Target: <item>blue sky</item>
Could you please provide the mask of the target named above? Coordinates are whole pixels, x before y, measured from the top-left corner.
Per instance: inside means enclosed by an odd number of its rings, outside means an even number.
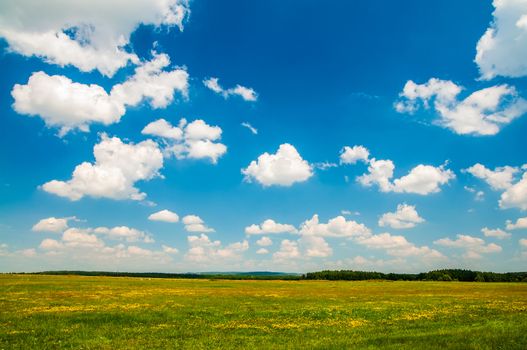
[[[6,1],[0,5],[0,124],[0,271],[33,271],[51,269],[83,269],[145,271],[277,270],[302,272],[328,268],[410,272],[446,267],[458,267],[498,271],[515,271],[527,269],[527,161],[525,157],[527,122],[527,4],[524,0],[490,1],[364,1],[323,3],[314,1],[145,1],[108,3],[52,0],[46,6],[30,1]]]

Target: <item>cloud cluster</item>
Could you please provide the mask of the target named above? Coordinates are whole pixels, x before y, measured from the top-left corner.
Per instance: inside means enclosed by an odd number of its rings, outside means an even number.
[[[288,224],[284,224],[278,223],[271,219],[267,219],[260,224],[253,224],[245,228],[245,233],[249,235],[271,234],[290,233],[295,233],[297,232],[296,228],[292,225]]]
[[[266,187],[275,185],[280,186],[290,186],[295,183],[307,181],[313,174],[313,170],[311,165],[307,161],[303,159],[294,146],[286,143],[279,146],[276,154],[270,154],[266,152],[260,155],[257,160],[253,160],[248,167],[241,170],[245,180],[249,182],[254,180]]]
[[[377,224],[381,227],[385,227],[387,226],[396,229],[403,229],[412,228],[416,226],[416,225],[425,221],[422,217],[420,217],[414,206],[405,204],[398,204],[396,212],[389,212],[382,215]]]
[[[241,258],[241,254],[249,248],[249,244],[247,240],[230,244],[224,247],[219,240],[211,241],[207,235],[203,234],[197,236],[193,235],[186,237],[189,245],[189,249],[185,255],[186,260],[197,263],[211,263],[220,260],[237,260]]]
[[[444,238],[434,241],[434,244],[443,246],[447,247],[463,249],[465,250],[464,257],[471,259],[478,259],[483,256],[480,254],[498,253],[502,251],[502,247],[494,243],[487,244],[482,238],[475,237],[468,235],[458,234],[455,240],[448,238]]]
[[[506,225],[506,229],[509,230],[523,229],[527,229],[527,217],[522,217],[524,218],[518,218],[515,223],[510,220],[507,220]]]
[[[246,101],[250,101],[253,102],[257,100],[258,96],[254,89],[250,88],[237,84],[234,88],[224,89],[219,83],[218,78],[210,77],[212,78],[205,79],[203,82],[204,85],[215,93],[220,94],[225,98],[235,95],[235,96],[239,96]]]
[[[99,143],[94,146],[95,163],[84,162],[77,166],[73,172],[71,179],[67,181],[53,180],[42,185],[42,189],[47,192],[76,201],[86,196],[97,198],[144,200],[146,193],[141,192],[134,186],[137,181],[144,180],[149,180],[159,175],[159,171],[163,166],[163,156],[156,143],[150,140],[143,141],[136,144],[122,142],[118,137],[109,137],[103,134]]]
[[[142,134],[153,136],[160,137],[166,145],[165,150],[165,154],[172,155],[179,159],[191,158],[192,159],[199,159],[208,158],[215,165],[219,158],[227,152],[227,147],[220,142],[222,131],[221,127],[208,125],[205,121],[198,119],[188,123],[186,119],[181,119],[177,127],[172,125],[164,119],[160,119],[150,123],[142,130]]]
[[[493,4],[495,8],[491,25],[480,39],[476,47],[477,51],[475,59],[483,79],[491,79],[497,76],[514,77],[522,77],[527,75],[527,63],[524,58],[527,57],[527,2],[520,0],[494,0]]]
[[[483,227],[481,231],[485,237],[493,237],[499,239],[509,238],[511,235],[511,234],[506,232],[503,230],[498,228],[496,229],[490,229],[486,227]]]
[[[523,165],[522,167],[514,167],[510,166],[498,167],[493,170],[489,169],[481,164],[478,163],[465,170],[465,171],[480,179],[481,179],[491,186],[492,189],[502,191],[499,202],[499,206],[504,209],[509,208],[518,208],[522,210],[527,210],[527,165]],[[523,171],[523,174],[519,180],[516,179],[515,175],[521,171]]]
[[[103,0],[92,0],[88,2],[61,0],[51,0],[43,2],[26,0],[7,0],[0,3],[0,36],[6,40],[10,50],[25,56],[37,56],[49,63],[61,66],[72,65],[85,72],[96,70],[107,76],[112,76],[116,71],[130,62],[136,64],[140,61],[136,54],[127,49],[131,35],[140,24],[171,27],[176,26],[182,29],[184,20],[189,12],[187,0],[136,0],[132,2],[124,0],[118,0],[110,2]]]
[[[494,135],[498,133],[501,127],[506,125],[527,112],[527,101],[519,96],[515,88],[505,84],[485,88],[474,92],[464,99],[460,99],[459,95],[463,88],[450,81],[441,80],[436,78],[431,78],[427,83],[417,84],[410,80],[405,85],[400,95],[400,99],[395,105],[396,112],[413,114],[421,107],[429,109],[431,103],[439,116],[437,124],[453,131],[458,134],[487,135]]]
[[[101,86],[94,84],[83,84],[74,82],[65,76],[57,75],[50,76],[43,72],[34,72],[25,85],[15,84],[11,93],[14,99],[13,108],[17,113],[32,116],[40,116],[48,127],[54,127],[59,128],[59,136],[63,136],[72,130],[77,129],[84,132],[89,131],[90,124],[96,123],[107,125],[119,122],[126,111],[126,106],[137,106],[143,101],[147,101],[152,108],[165,108],[173,101],[175,91],[179,91],[183,96],[187,96],[188,84],[188,74],[184,69],[164,70],[171,62],[167,54],[154,54],[153,60],[140,64],[135,70],[135,74],[128,78],[124,83],[114,85],[109,94]]]
[[[187,215],[183,217],[182,221],[185,226],[185,230],[189,232],[198,232],[202,233],[215,232],[215,230],[205,225],[205,223],[199,216],[195,215]]]
[[[443,165],[436,167],[429,165],[420,164],[415,167],[406,175],[400,178],[393,179],[395,166],[392,160],[378,160],[374,158],[368,159],[369,151],[363,146],[354,146],[353,148],[346,146],[341,153],[341,162],[354,164],[358,159],[368,164],[368,172],[356,178],[359,183],[364,186],[369,187],[376,184],[382,192],[411,193],[426,195],[440,191],[440,186],[446,184],[455,177],[454,173]]]

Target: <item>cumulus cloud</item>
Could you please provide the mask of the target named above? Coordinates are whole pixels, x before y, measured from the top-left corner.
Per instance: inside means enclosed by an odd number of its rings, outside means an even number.
[[[368,162],[369,156],[370,154],[368,149],[361,145],[356,145],[352,147],[344,146],[340,153],[340,164],[354,164],[358,161],[362,161],[366,163]]]
[[[496,135],[501,128],[527,112],[527,101],[519,96],[515,88],[505,84],[485,88],[474,92],[464,99],[459,99],[459,95],[463,88],[450,81],[431,78],[427,83],[417,84],[410,80],[405,85],[400,95],[400,99],[395,105],[396,112],[414,114],[421,106],[429,110],[431,102],[439,117],[437,124],[453,131],[458,134],[467,135]]]
[[[311,219],[305,221],[301,224],[299,232],[303,235],[311,235],[325,237],[344,237],[348,238],[353,237],[367,236],[371,234],[370,229],[363,224],[357,222],[352,220],[346,220],[346,218],[342,216],[338,216],[327,221],[327,223],[320,223],[319,217],[316,213]]]
[[[179,250],[177,248],[168,246],[166,245],[162,245],[162,251],[168,254],[175,254],[179,253]]]
[[[376,184],[382,192],[413,193],[422,195],[426,195],[440,191],[440,186],[446,184],[455,177],[454,173],[443,165],[436,167],[429,165],[425,165],[421,164],[415,167],[406,175],[392,181],[395,165],[391,160],[377,160],[373,158],[369,161],[368,172],[360,176],[355,179],[362,185],[368,187]]]
[[[222,131],[221,127],[208,125],[205,121],[198,119],[190,123],[185,119],[181,119],[177,127],[173,126],[163,118],[148,124],[141,132],[145,135],[156,136],[162,138],[166,145],[165,154],[174,156],[179,159],[191,158],[192,159],[198,159],[209,158],[212,163],[216,164],[219,158],[227,152],[227,147],[223,144],[218,142],[221,138]]]
[[[161,221],[171,223],[175,223],[179,221],[179,216],[175,213],[169,210],[165,209],[152,214],[148,217],[149,220],[154,221]]]
[[[464,258],[477,259],[482,257],[481,254],[495,253],[502,252],[502,247],[494,243],[487,244],[482,238],[475,237],[468,235],[458,234],[455,240],[448,238],[444,238],[434,241],[434,244],[449,247],[463,249],[465,250]]]
[[[257,100],[258,96],[256,92],[251,88],[245,87],[238,84],[233,88],[225,89],[219,84],[219,79],[212,77],[204,80],[203,83],[204,85],[215,93],[220,94],[225,98],[227,98],[234,95],[239,96],[246,101],[251,101],[253,102]]]
[[[520,0],[496,0],[492,2],[495,8],[493,15],[493,20],[490,26],[479,40],[476,48],[477,50],[475,61],[479,67],[480,73],[482,78],[488,80],[497,76],[514,77],[521,77],[527,75],[527,64],[525,60],[527,56],[527,2]]]
[[[153,59],[140,65],[135,69],[135,74],[123,83],[115,85],[109,94],[101,86],[94,84],[83,84],[74,82],[65,76],[57,75],[50,76],[43,72],[34,72],[25,85],[15,84],[11,93],[14,99],[13,108],[17,113],[32,116],[40,116],[48,127],[59,128],[59,136],[63,136],[72,130],[77,129],[84,132],[89,131],[89,126],[94,123],[106,125],[117,123],[126,112],[126,106],[136,106],[146,99],[152,108],[163,108],[167,106],[173,101],[175,91],[179,91],[183,96],[187,96],[188,82],[188,73],[182,69],[167,71],[162,70],[171,63],[167,54],[154,54]]]
[[[445,257],[441,253],[434,249],[432,249],[427,246],[423,246],[419,247],[407,240],[404,236],[398,235],[392,235],[389,233],[381,233],[381,234],[365,236],[358,239],[357,243],[373,249],[384,249],[390,256],[402,257],[417,256],[428,259],[442,259]]]
[[[332,255],[333,251],[329,244],[325,240],[323,237],[311,235],[303,235],[299,240],[299,245],[303,251],[305,251],[304,255],[308,257],[328,257]]]
[[[263,237],[256,241],[256,244],[260,246],[264,247],[272,245],[272,241],[269,237],[265,236],[263,236]]]
[[[524,218],[518,218],[513,224],[513,221],[509,220],[506,221],[506,229],[508,230],[523,229],[527,229],[527,217],[522,217]]]
[[[210,232],[215,232],[215,230],[206,226],[204,222],[199,216],[195,215],[187,215],[183,217],[182,221],[185,226],[185,230],[189,232],[201,232],[205,233]]]
[[[249,248],[249,244],[247,240],[233,243],[223,247],[220,241],[211,241],[207,235],[202,234],[199,236],[193,236],[195,235],[188,236],[187,240],[189,245],[189,249],[185,255],[186,260],[198,263],[208,263],[220,260],[237,260],[241,258],[241,254]]]
[[[284,224],[278,223],[271,219],[267,219],[260,224],[261,225],[253,224],[245,228],[245,233],[250,235],[269,234],[291,233],[295,233],[297,232],[296,228],[292,225],[288,224]]]
[[[511,186],[504,192],[501,195],[499,202],[500,208],[518,208],[522,210],[527,210],[527,172],[526,170],[520,180]]]
[[[378,226],[385,227],[387,226],[396,229],[401,229],[412,228],[416,226],[416,225],[425,221],[422,217],[420,217],[414,206],[405,204],[398,204],[396,212],[389,212],[382,215],[378,222]]]
[[[280,261],[281,260],[287,260],[291,259],[300,258],[301,254],[296,241],[286,239],[281,241],[280,249],[276,252],[273,255],[273,259]]]
[[[47,62],[61,66],[72,65],[85,72],[96,70],[107,76],[112,76],[116,71],[130,62],[137,64],[139,60],[136,54],[127,49],[131,35],[140,24],[171,27],[176,25],[182,30],[183,22],[189,11],[187,0],[139,0],[131,2],[123,0],[112,1],[94,0],[88,2],[78,1],[54,0],[43,2],[36,2],[28,0],[7,0],[0,3],[0,36],[7,41],[10,51],[26,56],[37,56]]]
[[[245,181],[250,182],[254,180],[266,187],[275,185],[280,186],[290,186],[295,183],[307,181],[313,174],[312,167],[307,161],[302,158],[294,146],[286,143],[281,145],[275,154],[270,154],[266,152],[259,156],[257,160],[251,162],[247,168],[242,169],[242,173],[245,177]]]
[[[478,178],[484,181],[491,186],[492,189],[497,190],[503,190],[511,187],[515,174],[520,170],[516,167],[506,166],[502,167],[498,167],[494,170],[490,170],[480,163],[476,163],[476,164],[464,170],[477,178]]]
[[[256,253],[257,254],[263,255],[264,254],[268,254],[269,252],[268,250],[264,248],[261,248],[257,250]]]
[[[135,182],[149,180],[159,175],[159,171],[163,165],[163,156],[156,143],[150,140],[143,141],[137,144],[130,143],[126,144],[116,137],[109,137],[103,134],[100,142],[94,148],[95,163],[84,162],[77,166],[74,171],[71,179],[67,181],[53,180],[41,186],[44,191],[75,201],[87,196],[99,198],[143,200],[147,195],[141,192],[134,186]]]
[[[44,232],[61,233],[65,231],[68,227],[68,220],[73,218],[60,218],[50,217],[48,218],[42,219],[38,222],[32,227],[32,231],[39,232]]]
[[[116,240],[124,240],[128,242],[133,242],[142,241],[146,243],[150,243],[154,242],[153,238],[149,235],[142,231],[132,228],[125,226],[117,226],[112,228],[103,227],[99,227],[95,228],[92,232],[94,233],[106,235],[108,238]]]
[[[490,229],[486,227],[483,227],[481,231],[485,237],[492,237],[500,239],[508,238],[512,235],[511,234],[506,232],[503,230],[498,228],[496,229]]]

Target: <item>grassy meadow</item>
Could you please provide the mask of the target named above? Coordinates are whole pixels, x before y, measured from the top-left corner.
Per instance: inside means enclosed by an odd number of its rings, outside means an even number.
[[[424,348],[481,349],[527,349],[527,283],[404,282],[364,281],[359,282],[301,281],[255,281],[205,280],[26,275],[0,275],[0,349],[167,349],[255,348],[268,349],[318,348],[323,349],[420,349]]]

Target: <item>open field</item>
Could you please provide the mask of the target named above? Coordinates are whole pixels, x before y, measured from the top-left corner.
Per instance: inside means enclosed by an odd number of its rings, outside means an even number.
[[[0,349],[66,348],[90,349],[176,348],[181,349],[236,348],[337,348],[383,348],[527,349],[527,283],[399,282],[257,281],[154,279],[63,276],[0,275]]]

